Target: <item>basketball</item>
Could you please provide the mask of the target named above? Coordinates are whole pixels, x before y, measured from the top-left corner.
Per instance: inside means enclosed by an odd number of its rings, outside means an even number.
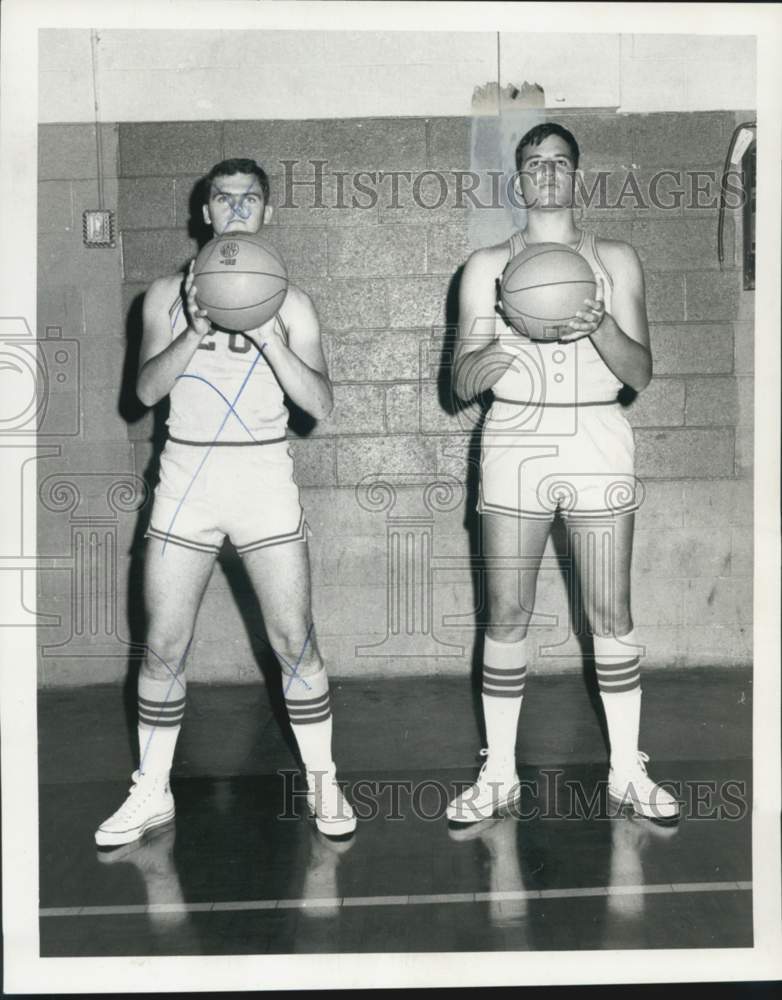
[[[212,323],[228,331],[246,331],[261,326],[278,312],[286,296],[288,285],[287,269],[281,256],[273,246],[256,235],[233,233],[214,238],[202,248],[195,261],[194,272],[198,303],[206,312]]]
[[[500,290],[500,297],[505,317],[516,331],[534,340],[555,340],[570,331],[567,324],[584,305],[584,298],[595,298],[596,284],[591,267],[582,255],[564,244],[552,243],[541,243],[528,246],[509,261],[503,273]]]

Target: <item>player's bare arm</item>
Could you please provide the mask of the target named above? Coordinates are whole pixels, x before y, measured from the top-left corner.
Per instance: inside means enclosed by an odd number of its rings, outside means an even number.
[[[319,320],[312,301],[307,294],[292,284],[278,316],[247,334],[263,352],[287,396],[297,405],[317,418],[327,417],[333,409],[333,392],[323,351]]]
[[[198,305],[191,265],[184,283],[185,305],[189,326],[173,340],[169,309],[180,291],[182,284],[181,275],[168,276],[154,281],[145,295],[143,310],[143,331],[137,383],[137,396],[146,406],[153,406],[171,392],[177,378],[183,372],[202,340],[212,330],[206,314]]]
[[[454,367],[454,386],[459,397],[468,400],[487,390],[499,380],[516,356],[504,348],[497,333],[495,281],[507,259],[507,243],[477,251],[467,260],[460,284],[458,337]]]
[[[570,323],[574,333],[561,337],[563,343],[589,336],[604,362],[621,381],[638,391],[644,389],[651,381],[653,368],[645,300],[645,287],[642,267],[635,250],[628,244],[620,241],[600,240],[600,254],[613,282],[612,311],[609,315],[604,309],[602,280],[596,276],[598,290],[595,299],[586,299],[584,307]]]

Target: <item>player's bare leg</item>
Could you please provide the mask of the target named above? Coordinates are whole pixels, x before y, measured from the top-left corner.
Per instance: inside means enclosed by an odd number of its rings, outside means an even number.
[[[551,525],[551,519],[535,519],[484,513],[482,517],[483,546],[488,604],[488,619],[484,640],[482,682],[482,703],[488,746],[480,752],[486,759],[476,783],[449,805],[448,818],[455,822],[473,822],[496,813],[514,801],[519,792],[515,761],[516,735],[526,676],[528,656],[526,646],[527,629],[533,612],[538,571]]]
[[[638,750],[641,702],[640,659],[642,648],[636,643],[630,609],[630,578],[634,523],[634,514],[629,514],[603,519],[571,519],[568,523],[569,546],[578,574],[585,606],[593,634],[598,685],[605,712],[610,745],[609,795],[619,801],[626,801],[640,814],[661,822],[675,822],[679,813],[678,803],[647,776],[645,766],[649,758]]]
[[[282,671],[283,691],[292,727],[306,771],[309,805],[315,815],[318,828],[327,835],[336,836],[352,833],[357,825],[353,811],[342,795],[335,779],[335,767],[332,757],[332,723],[328,678],[318,647],[312,618],[309,555],[306,540],[253,550],[245,555],[244,561],[260,603],[265,629]]]
[[[115,846],[136,840],[148,830],[170,821],[174,815],[174,804],[169,785],[169,775],[184,713],[186,688],[185,661],[197,614],[215,559],[215,553],[203,552],[149,538],[146,551],[144,592],[148,621],[146,654],[138,677],[138,720],[139,766],[132,779],[131,793],[119,810],[102,823],[95,836],[99,846]]]

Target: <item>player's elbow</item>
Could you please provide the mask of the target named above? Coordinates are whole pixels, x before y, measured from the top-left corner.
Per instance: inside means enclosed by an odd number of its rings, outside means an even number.
[[[325,387],[325,391],[319,394],[312,409],[312,415],[319,420],[328,418],[332,413],[334,409],[334,401],[333,390],[328,382]]]
[[[637,392],[642,392],[650,383],[653,376],[653,365],[651,355],[647,351],[645,361],[641,366],[636,374],[634,372],[634,377],[630,386]]]
[[[147,407],[151,407],[157,404],[163,396],[156,391],[148,372],[143,368],[138,377],[136,387],[136,393],[137,397],[142,404]]]

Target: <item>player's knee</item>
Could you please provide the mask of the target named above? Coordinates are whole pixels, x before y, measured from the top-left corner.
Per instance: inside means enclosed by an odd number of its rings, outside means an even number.
[[[189,644],[189,637],[168,636],[159,634],[152,634],[148,637],[146,654],[142,670],[145,675],[153,679],[162,680],[184,670],[186,656]]]
[[[486,633],[488,637],[498,642],[505,643],[512,643],[520,641],[526,637],[527,631],[527,622],[522,623],[498,625],[496,624],[490,624],[487,626]]]
[[[590,626],[594,635],[603,636],[623,636],[630,632],[633,626],[629,610],[622,607],[610,605],[594,609],[590,615]]]
[[[267,629],[270,642],[284,674],[296,673],[302,675],[315,672],[320,668],[321,664],[317,649],[315,645],[312,630],[305,626],[292,624],[286,625],[278,625]]]

